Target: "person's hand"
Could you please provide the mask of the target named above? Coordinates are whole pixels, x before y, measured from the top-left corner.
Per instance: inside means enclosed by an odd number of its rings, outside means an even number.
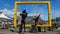
[[[22,15],[21,13],[20,15]]]

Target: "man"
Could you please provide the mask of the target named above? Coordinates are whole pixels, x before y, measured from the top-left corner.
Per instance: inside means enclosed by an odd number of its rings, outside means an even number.
[[[38,23],[38,21],[40,14],[39,16],[35,16],[35,18],[33,19],[35,22],[35,27]]]
[[[24,33],[25,31],[25,19],[27,18],[27,14],[25,9],[24,11],[23,9],[22,14],[19,15],[22,17],[21,22],[21,24],[19,28],[19,33],[23,32],[22,31],[23,24],[24,26]]]
[[[38,20],[40,15],[38,17],[37,15],[33,17],[34,23],[32,26],[30,33],[31,32],[36,32],[34,33],[38,32],[38,28],[35,26],[38,24]]]
[[[38,23],[38,20],[40,16],[39,14],[39,16],[35,16],[34,21],[35,19],[35,28]],[[38,32],[41,32],[41,27],[38,27]]]
[[[54,27],[54,31],[58,31],[58,23],[53,24],[56,25]]]

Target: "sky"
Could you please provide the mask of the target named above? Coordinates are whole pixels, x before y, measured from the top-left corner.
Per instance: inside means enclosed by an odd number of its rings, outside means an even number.
[[[45,4],[21,4],[19,5],[18,6],[18,11],[17,9],[18,14],[22,12],[22,10],[26,9],[25,10],[27,11],[28,15],[28,16],[32,16],[36,14],[39,14],[37,15],[41,14],[41,18],[44,20],[48,20],[48,16],[47,5]],[[14,3],[17,1],[26,1],[24,0],[0,0],[0,13],[1,11],[5,13],[5,15],[9,15],[7,16],[13,17],[14,11]],[[60,17],[59,13],[60,15],[60,0],[50,0],[51,4],[51,10],[52,18]],[[30,0],[30,1],[31,1],[32,0]]]

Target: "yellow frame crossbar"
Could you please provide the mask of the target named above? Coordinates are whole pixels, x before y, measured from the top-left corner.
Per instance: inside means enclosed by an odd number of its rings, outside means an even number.
[[[49,1],[47,2],[15,2],[14,9],[14,24],[15,28],[18,24],[16,23],[17,21],[17,8],[19,4],[47,4],[48,6],[48,23],[46,24],[41,25],[39,24],[36,26],[52,26],[51,17],[50,6],[50,2]],[[27,24],[24,26],[31,26],[33,24]]]

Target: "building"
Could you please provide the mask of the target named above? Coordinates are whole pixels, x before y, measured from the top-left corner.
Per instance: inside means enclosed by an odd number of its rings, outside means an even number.
[[[5,27],[6,23],[8,26],[8,24],[12,24],[13,20],[13,19],[8,17],[2,12],[0,12],[0,26]]]

